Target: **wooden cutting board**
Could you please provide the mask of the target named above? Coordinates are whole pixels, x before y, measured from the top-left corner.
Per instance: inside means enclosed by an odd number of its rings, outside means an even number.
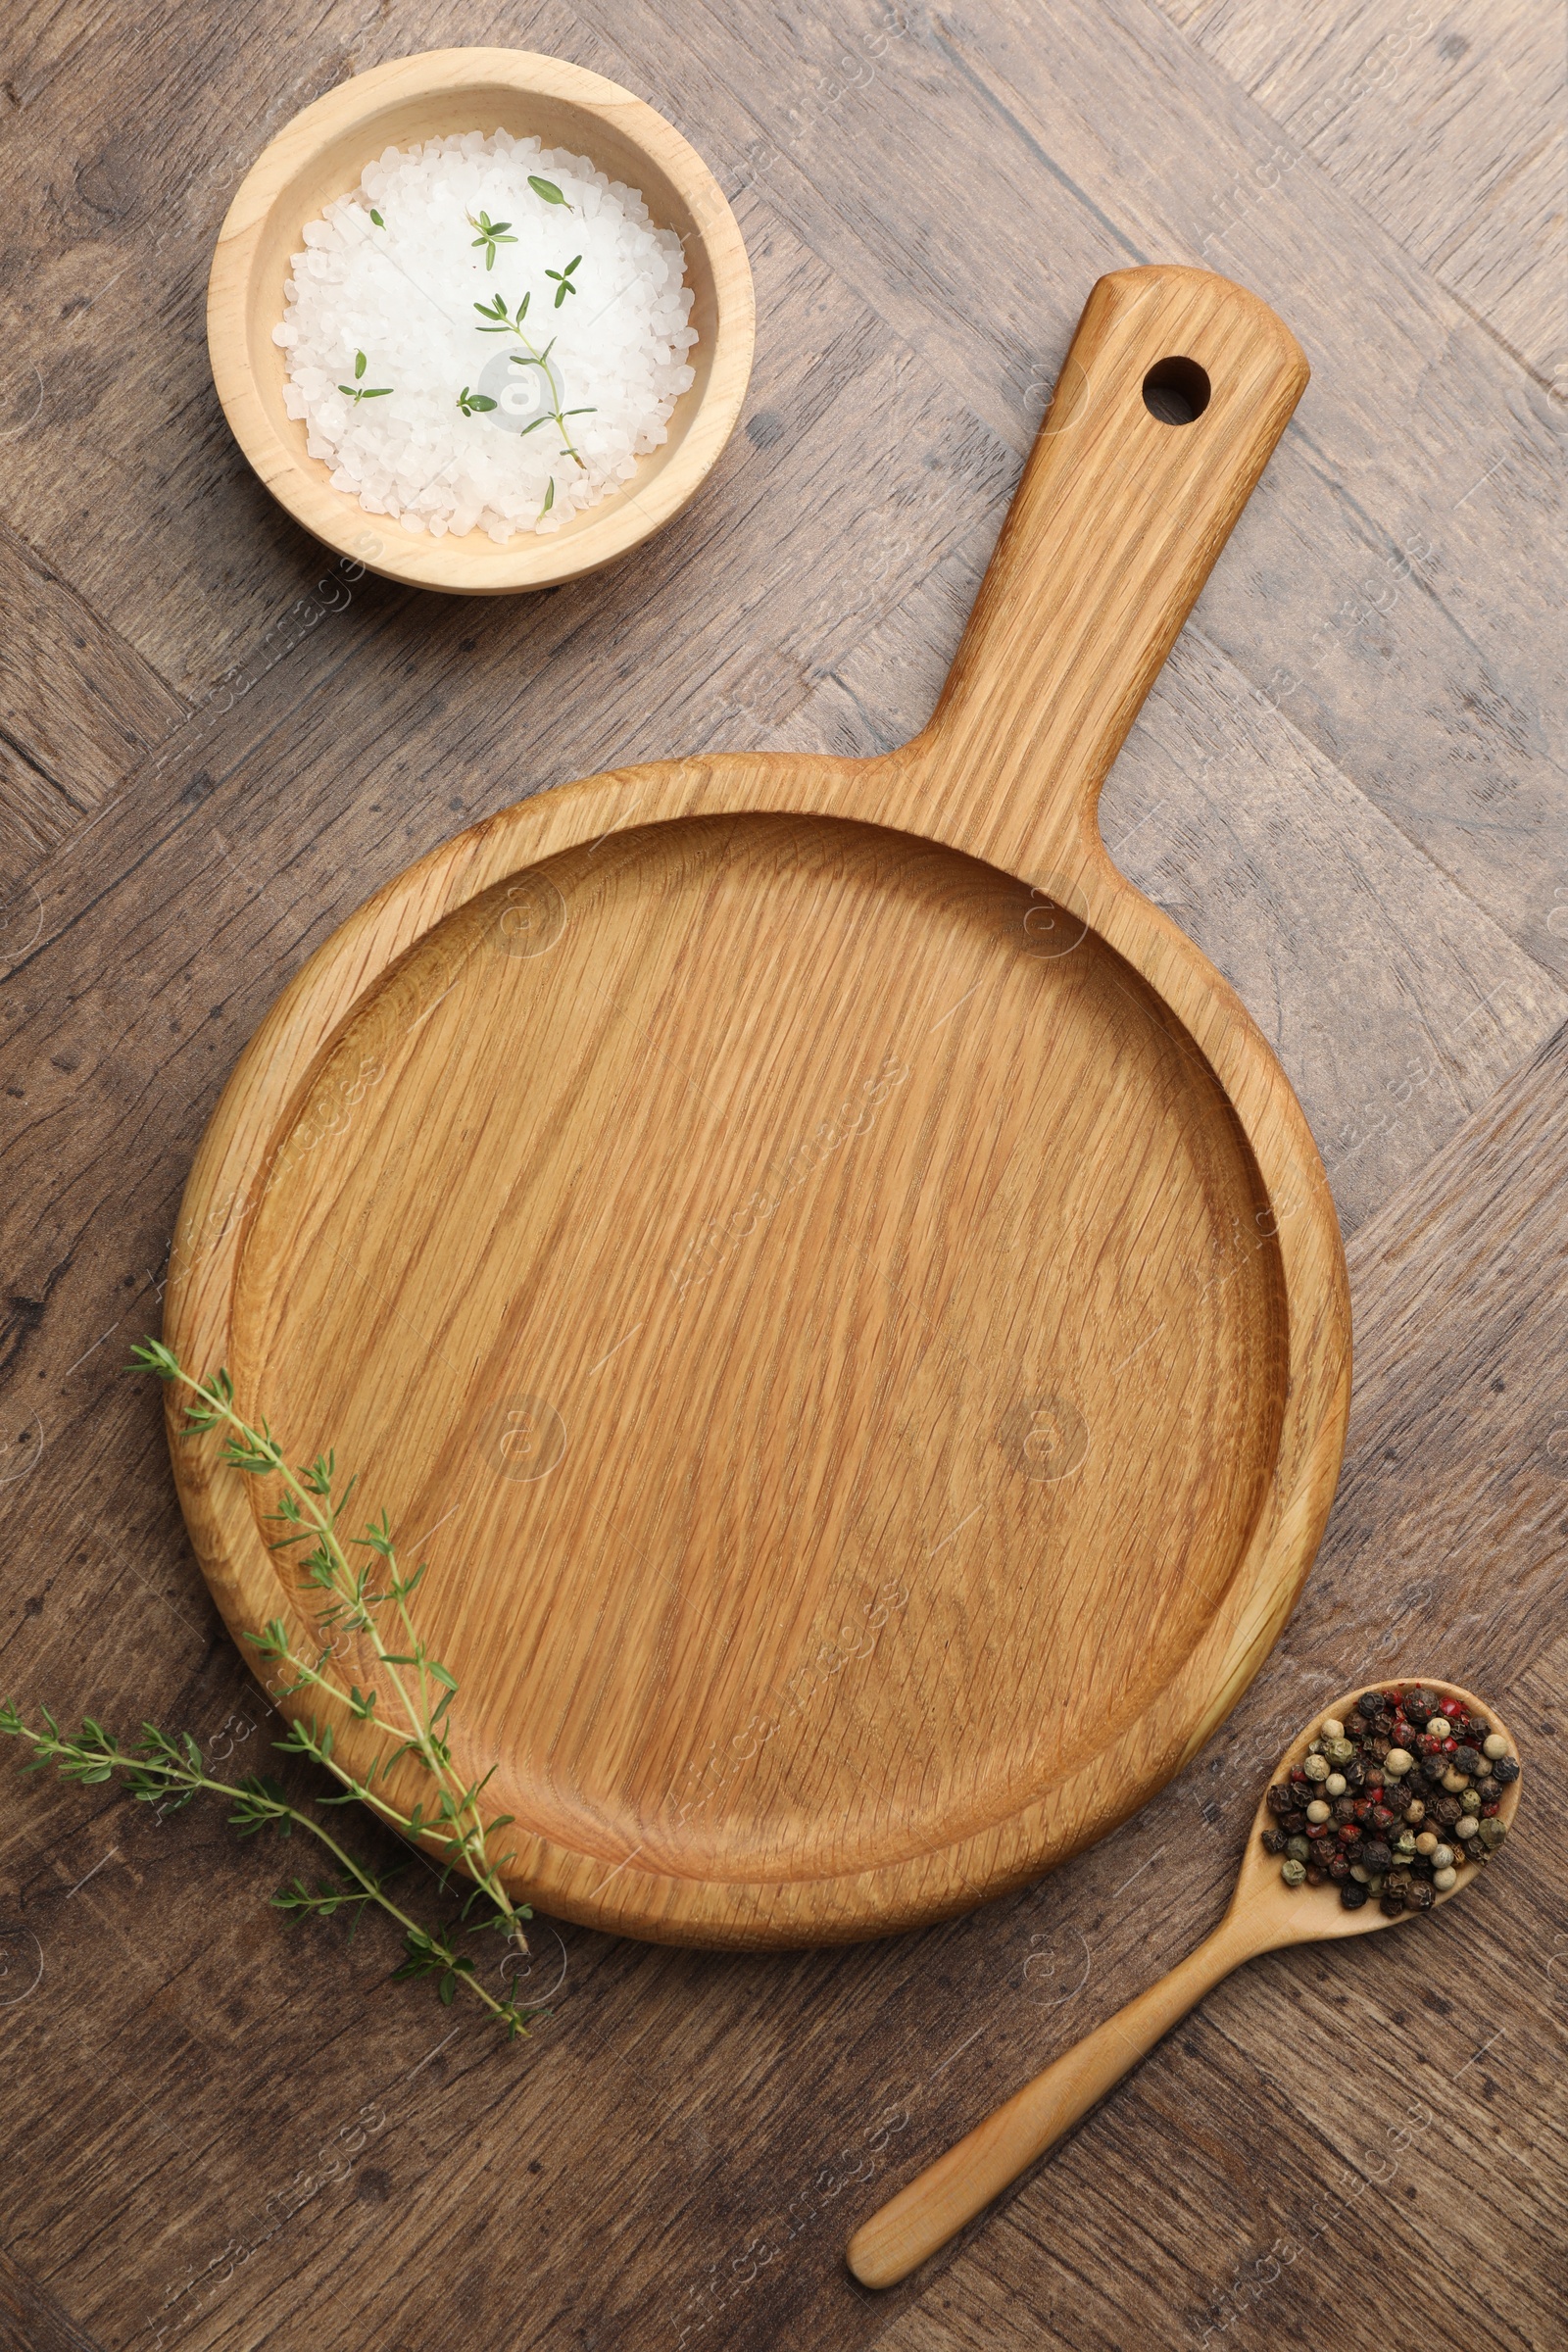
[[[1189,939],[1113,869],[1096,828],[1100,783],[1307,379],[1298,346],[1263,304],[1212,274],[1158,267],[1114,273],[1095,286],[936,715],[914,742],[882,758],[720,754],[611,773],[543,795],[466,831],[384,888],[309,960],[244,1053],[198,1152],[177,1232],[165,1333],[191,1367],[230,1366],[241,1403],[303,1456],[330,1444],[427,1572],[422,1629],[459,1677],[457,1755],[516,1824],[513,1886],[559,1915],[668,1941],[779,1945],[874,1935],[953,1913],[1034,1877],[1111,1827],[1167,1780],[1231,1706],[1268,1650],[1314,1556],[1341,1462],[1350,1365],[1347,1278],[1334,1211],[1304,1117],[1258,1029]],[[174,1442],[175,1476],[205,1572],[235,1634],[299,1609],[258,1529],[260,1501],[205,1442]],[[366,1764],[363,1726],[337,1724],[340,1748]]]

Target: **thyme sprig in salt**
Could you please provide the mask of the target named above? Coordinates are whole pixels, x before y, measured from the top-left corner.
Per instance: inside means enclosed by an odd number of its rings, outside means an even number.
[[[526,290],[510,318],[504,296],[499,293],[488,303],[475,302],[473,306],[485,322],[477,332],[513,334],[524,347],[522,352],[510,355],[514,366],[539,368],[546,394],[556,393],[557,378],[549,366],[555,338],[540,351],[523,326],[531,297]],[[568,455],[586,470],[585,462],[573,444],[565,419],[572,416],[595,413],[592,405],[564,411],[558,395],[550,409],[523,429],[524,436],[546,422],[555,421],[563,439],[562,455]],[[547,270],[547,277],[558,274]]]

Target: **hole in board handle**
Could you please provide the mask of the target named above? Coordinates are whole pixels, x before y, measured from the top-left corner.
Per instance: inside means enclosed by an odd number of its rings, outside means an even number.
[[[1147,372],[1143,384],[1144,403],[1151,414],[1163,423],[1180,426],[1191,423],[1202,415],[1210,400],[1210,380],[1201,367],[1190,359],[1172,356],[1157,363]]]

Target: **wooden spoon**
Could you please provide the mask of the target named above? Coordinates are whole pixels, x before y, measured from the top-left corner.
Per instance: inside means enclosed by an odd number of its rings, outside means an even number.
[[[1357,1910],[1344,1908],[1334,1886],[1289,1887],[1260,1839],[1270,1821],[1265,1793],[1254,1818],[1232,1901],[1221,1923],[1186,1959],[1068,2050],[887,2202],[851,2237],[846,2254],[855,2278],[867,2286],[886,2287],[904,2278],[947,2241],[1069,2131],[1215,1985],[1244,1960],[1289,1944],[1360,1936],[1418,1916],[1407,1911],[1390,1918],[1374,1900]],[[1494,1709],[1454,1684],[1424,1676],[1396,1678],[1405,1689],[1424,1688],[1485,1715],[1517,1757],[1517,1745]],[[1285,1753],[1280,1775],[1301,1760],[1323,1717],[1345,1718],[1365,1684],[1327,1705]],[[1523,1781],[1517,1778],[1506,1789],[1496,1817],[1511,1829]],[[1480,1875],[1473,1865],[1432,1907],[1437,1908]]]

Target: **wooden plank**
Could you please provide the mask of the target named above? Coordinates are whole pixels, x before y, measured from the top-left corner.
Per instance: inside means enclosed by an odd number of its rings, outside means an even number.
[[[1151,0],[1071,1],[1045,14],[1021,0],[954,22],[911,16],[898,40],[868,0],[834,23],[703,8],[699,19],[596,0],[592,17],[623,49],[631,77],[702,124],[701,137],[857,289],[1018,451],[1027,445],[1088,280],[1132,259],[1199,259],[1260,292],[1298,332],[1315,377],[1273,469],[1199,608],[1200,623],[1231,660],[1540,961],[1568,973],[1568,937],[1551,928],[1556,832],[1564,808],[1559,751],[1565,664],[1534,585],[1553,564],[1563,499],[1550,400],[1494,339],[1309,160],[1284,167],[1279,126],[1184,39]],[[701,25],[700,52],[679,75],[669,66]],[[986,157],[986,201],[976,202],[974,157]]]
[[[185,716],[185,706],[111,627],[14,534],[0,528],[0,606],[9,617],[0,645],[0,869],[24,867],[74,828],[147,750]]]
[[[5,2252],[0,2249],[0,2352],[101,2352],[101,2348],[72,2321],[67,2313]]]
[[[1559,25],[1551,10],[1525,0],[1458,0],[1437,12],[1381,0],[1348,0],[1298,16],[1250,0],[1162,0],[1173,21],[1267,111],[1295,145],[1314,159],[1545,382],[1561,390],[1568,379],[1568,313],[1562,150],[1568,131],[1568,81]]]
[[[148,1320],[188,1152],[239,1043],[327,924],[457,823],[564,775],[708,742],[897,740],[924,715],[1087,281],[1135,247],[1213,260],[1269,295],[1312,342],[1324,428],[1287,450],[1200,609],[1203,658],[1127,749],[1105,806],[1135,824],[1173,772],[1225,746],[1167,817],[1150,872],[1250,993],[1321,1098],[1381,1099],[1408,1019],[1437,1033],[1444,1073],[1340,1174],[1359,1216],[1558,1010],[1498,930],[1553,955],[1543,761],[1557,693],[1540,598],[1553,528],[1532,469],[1550,448],[1507,360],[1310,158],[1282,173],[1279,127],[1150,10],[987,11],[980,26],[890,19],[868,4],[833,20],[532,12],[518,34],[637,85],[740,180],[764,329],[750,421],[703,502],[624,573],[506,612],[404,607],[358,582],[351,609],[289,620],[321,562],[284,536],[214,418],[197,326],[207,249],[229,183],[273,122],[355,60],[473,33],[451,9],[360,26],[288,9],[255,36],[193,11],[131,30],[83,8],[38,16],[5,62],[21,252],[0,383],[0,504],[146,662],[196,690],[237,662],[246,688],[156,749],[5,912],[26,957],[3,991],[11,1154],[1,1259],[13,1319],[5,1431],[7,1686],[132,1718],[146,1705],[241,1753],[267,1735],[181,1542],[151,1396],[113,1368]],[[1396,1219],[1356,1239],[1358,1340],[1372,1409],[1329,1551],[1250,1710],[1146,1818],[1018,1901],[896,1945],[738,1963],[539,1931],[555,2018],[509,2059],[385,1979],[396,1952],[367,1934],[349,1954],[287,1940],[262,1898],[294,1858],[234,1848],[214,1817],[166,1822],[34,1784],[4,1811],[0,1933],[44,1971],[11,2024],[7,2109],[59,2158],[24,2180],[11,2227],[19,2260],[109,2341],[401,2343],[464,2325],[478,2340],[854,2346],[912,2306],[858,2302],[837,2267],[847,2220],[1086,2023],[1138,1985],[1218,1908],[1236,1827],[1280,1740],[1370,1626],[1475,1642],[1463,1670],[1498,1690],[1557,1621],[1555,1327],[1558,1049],[1504,1096],[1534,1107]],[[1133,2341],[1115,2267],[1156,2262],[1179,2310],[1206,2316],[1261,2218],[1300,2220],[1361,2115],[1339,2094],[1425,2063],[1424,2013],[1394,1994],[1305,2040],[1274,2092],[1212,2049],[1144,2107],[1104,2111],[1118,2153],[1047,2217],[970,2330],[989,2342],[1012,2297],[1083,2341]],[[1488,2003],[1533,2055],[1489,2101],[1513,2147],[1562,2129],[1540,2089],[1532,1953],[1552,1953],[1553,1913],[1533,1944],[1476,1948]],[[1464,2238],[1468,2282],[1519,2276],[1506,2319],[1554,2341],[1534,2247],[1505,2214],[1490,2244]],[[1353,2211],[1327,2256],[1316,2335],[1330,2346],[1387,2254]],[[120,123],[171,120],[202,82],[183,202],[144,171]],[[1365,567],[1417,530],[1439,551],[1376,621],[1336,616]],[[1547,2207],[1500,2142],[1484,2159],[1534,2222]],[[969,2312],[965,2266],[1002,2242],[995,2227],[927,2294]],[[1155,2159],[1222,2100],[1183,2178]],[[1493,920],[1462,940],[1455,879],[1487,892]],[[1281,908],[1266,937],[1240,906],[1242,874]],[[1202,841],[1239,805],[1211,897]],[[1356,866],[1350,894],[1322,844],[1345,825]],[[1159,2230],[1119,2238],[1106,2211],[1120,2197]],[[1407,1280],[1384,1342],[1371,1282],[1390,1285]],[[1289,2177],[1254,2208],[1244,2180],[1270,2163]],[[992,160],[1003,194],[974,201],[973,157]],[[1150,2341],[1201,2334],[1149,2306]],[[1328,2103],[1301,2119],[1300,2051]],[[1343,799],[1346,780],[1379,796],[1377,827]],[[1471,2340],[1509,2340],[1466,2301]],[[1522,1875],[1484,1890],[1529,1911]],[[416,2259],[387,2266],[389,2221]]]

